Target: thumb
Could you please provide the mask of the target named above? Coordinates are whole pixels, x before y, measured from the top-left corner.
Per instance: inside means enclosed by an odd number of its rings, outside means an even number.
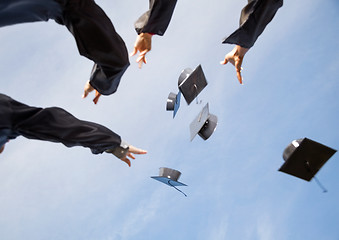
[[[134,56],[137,52],[137,48],[135,46],[133,52],[130,53],[130,56]]]
[[[89,92],[86,90],[84,90],[84,92],[82,96],[82,98],[86,98],[87,97]]]
[[[219,64],[224,65],[228,63],[228,60],[226,58],[222,61],[219,62],[221,63]]]

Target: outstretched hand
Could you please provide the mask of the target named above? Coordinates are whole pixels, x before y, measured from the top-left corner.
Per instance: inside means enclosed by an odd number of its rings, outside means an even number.
[[[233,50],[226,55],[224,60],[219,63],[223,65],[224,65],[228,63],[229,62],[233,65],[234,65],[236,70],[237,76],[238,79],[240,84],[244,84],[242,82],[242,78],[241,73],[242,67],[241,67],[244,56],[247,52],[250,49],[242,47],[238,45],[236,45]]]
[[[152,50],[151,49],[152,41],[152,36],[154,35],[147,33],[140,33],[137,37],[134,45],[134,49],[130,56],[132,56],[136,55],[138,51],[140,52],[138,57],[136,60],[137,63],[139,63],[139,68],[141,68],[143,63],[147,64],[146,57],[146,53],[147,53]]]
[[[95,90],[95,96],[93,100],[94,104],[97,104],[98,101],[101,95],[101,94],[90,85],[89,81],[87,81],[84,88],[84,92],[82,96],[82,98],[86,98],[90,92],[93,92],[91,91]]]
[[[131,167],[131,160],[129,159],[135,159],[134,155],[132,154],[145,154],[148,152],[145,150],[143,150],[135,147],[131,145],[130,144],[127,154],[124,158],[121,158],[121,160],[128,164],[129,167]]]

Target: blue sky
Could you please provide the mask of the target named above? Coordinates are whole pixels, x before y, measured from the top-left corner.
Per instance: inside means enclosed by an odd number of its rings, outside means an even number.
[[[97,107],[88,99],[81,99],[82,90],[91,70],[92,62],[78,54],[74,40],[67,30],[53,21],[12,26],[1,29],[0,68],[2,75],[1,92],[30,105],[63,107],[79,118],[101,123],[119,134],[129,143],[148,150],[148,155],[137,157],[131,168],[109,154],[92,155],[88,149],[78,147],[69,149],[60,144],[29,140],[21,137],[7,144],[6,150],[0,157],[0,238],[5,240],[70,239],[121,240],[185,239],[242,240],[304,240],[339,240],[338,224],[339,220],[339,192],[337,174],[339,170],[338,153],[333,156],[318,173],[317,177],[329,191],[324,194],[314,180],[307,182],[277,171],[283,163],[282,154],[285,147],[294,139],[307,137],[338,150],[338,98],[339,52],[338,47],[339,31],[338,2],[334,0],[323,1],[313,0],[307,2],[287,1],[247,55],[243,65],[244,86],[239,85],[232,65],[222,66],[218,63],[233,46],[221,44],[221,40],[237,28],[240,11],[247,1],[193,1],[178,1],[170,26],[163,37],[153,36],[153,48],[148,57],[148,64],[139,70],[133,58],[116,94],[101,98]],[[181,71],[187,67],[194,68],[201,64],[209,84],[199,97],[202,103],[188,106],[183,99],[176,118],[172,120],[172,113],[165,111],[168,93],[177,91],[177,81]],[[102,0],[96,2],[106,11],[131,52],[136,36],[132,23],[147,9],[148,1],[114,1]],[[189,124],[208,101],[211,113],[218,116],[218,128],[206,142],[197,137],[190,143]],[[188,197],[150,178],[157,175],[159,167],[169,167],[182,171],[180,181],[189,185],[181,188]]]

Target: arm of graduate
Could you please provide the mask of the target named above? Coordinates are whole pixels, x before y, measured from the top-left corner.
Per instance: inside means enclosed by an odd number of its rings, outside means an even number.
[[[35,139],[55,142],[59,142],[68,147],[79,146],[89,148],[93,154],[99,154],[104,152],[113,154],[114,155],[131,166],[130,158],[135,160],[133,154],[145,154],[147,151],[133,147],[121,140],[120,136],[109,129],[99,124],[92,122],[80,120],[74,117],[74,116],[63,109],[56,107],[49,108],[42,108],[33,115],[17,124],[15,127],[21,136],[31,139]]]
[[[136,61],[139,63],[139,68],[141,68],[142,64],[147,63],[146,58],[146,54],[151,50],[152,40],[152,36],[155,35],[163,36],[169,24],[174,11],[177,0],[149,0],[149,10],[142,15],[135,23],[135,28],[138,35],[135,42],[133,52],[129,55],[133,56],[139,52],[139,55]]]
[[[121,140],[120,136],[109,129],[99,124],[78,119],[68,112],[61,108],[56,107],[44,108],[31,107],[8,98],[6,105],[10,107],[7,115],[6,111],[2,111],[2,118],[9,123],[7,129],[11,129],[11,131],[7,131],[7,139],[3,139],[1,146],[8,140],[20,135],[30,139],[48,141],[61,143],[68,147],[80,146],[90,148],[93,154],[97,154],[105,152],[113,154],[120,159],[125,162],[130,166],[131,164],[130,159],[135,159],[134,154],[147,154],[145,150],[139,149],[128,144]],[[3,136],[6,131],[2,131]]]
[[[266,27],[271,21],[280,7],[283,5],[283,0],[249,0],[247,5],[242,9],[240,20],[240,27],[228,37],[224,39],[222,43],[227,43],[236,45],[232,51],[227,54],[221,64],[226,64],[229,62],[235,66],[238,80],[242,85],[241,67],[243,59],[248,50],[253,46],[257,39],[262,33]]]
[[[67,1],[68,3],[63,6],[63,18],[61,24],[65,25],[75,38],[80,55],[81,55],[95,62],[89,79],[90,89],[86,82],[83,97],[86,97],[91,91],[95,90],[95,94],[94,103],[96,103],[101,95],[109,95],[116,92],[122,77],[129,65],[128,51],[123,40],[116,31],[111,21],[104,11],[92,0],[86,0],[82,1]]]

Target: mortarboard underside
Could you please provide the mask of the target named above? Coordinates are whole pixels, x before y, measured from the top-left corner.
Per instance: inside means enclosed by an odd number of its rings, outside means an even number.
[[[173,111],[173,118],[174,118],[180,106],[180,103],[181,93],[179,90],[178,94],[173,93],[171,92],[168,97],[166,106],[166,110],[169,111]]]
[[[162,167],[159,170],[159,176],[156,176],[150,177],[161,182],[165,184],[173,187],[174,186],[187,186],[186,184],[179,182],[178,183],[179,176],[180,178],[181,172],[170,168]]]
[[[195,119],[191,122],[190,127],[190,140],[192,141],[197,134],[202,138],[206,140],[212,135],[215,130],[217,126],[217,116],[214,115],[209,113],[209,107],[208,103],[207,103]]]

